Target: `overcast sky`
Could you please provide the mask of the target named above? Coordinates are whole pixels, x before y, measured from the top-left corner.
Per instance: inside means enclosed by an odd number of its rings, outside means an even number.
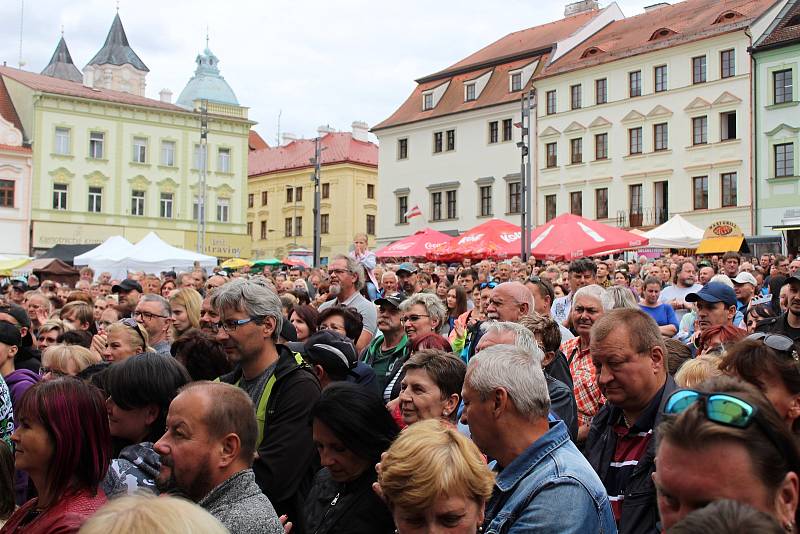
[[[131,46],[150,69],[147,79],[147,97],[158,98],[159,89],[170,88],[176,99],[194,72],[196,55],[205,47],[206,26],[210,34],[210,48],[219,58],[221,72],[235,92],[241,105],[251,108],[250,118],[260,123],[254,128],[271,144],[275,143],[280,118],[280,131],[314,138],[317,126],[327,124],[339,130],[349,130],[353,120],[364,120],[371,126],[389,116],[409,95],[415,79],[439,70],[511,32],[562,18],[564,0],[449,0],[445,1],[407,0],[400,2],[365,0],[230,0],[226,2],[203,0],[119,0],[120,14]],[[0,60],[17,67],[19,59],[20,12],[24,1],[22,52],[24,69],[39,72],[46,66],[58,41],[62,27],[75,64],[81,70],[102,45],[114,16],[117,2],[113,0],[1,0],[0,20],[4,21],[0,45]],[[658,0],[617,0],[626,16],[636,15]]]

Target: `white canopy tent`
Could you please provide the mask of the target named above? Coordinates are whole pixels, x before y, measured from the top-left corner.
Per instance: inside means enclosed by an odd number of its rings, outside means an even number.
[[[74,258],[73,263],[76,267],[83,266],[88,266],[94,270],[96,280],[102,272],[112,272],[112,277],[117,278],[126,276],[126,272],[114,272],[116,262],[126,257],[134,245],[122,236],[111,236],[98,246]]]
[[[154,232],[150,233],[132,247],[124,257],[114,261],[109,270],[117,277],[117,273],[125,273],[133,271],[142,271],[148,273],[158,274],[164,271],[185,271],[193,269],[196,262],[208,272],[217,265],[217,258],[172,246],[160,239]]]
[[[649,240],[648,248],[663,248],[688,249],[697,248],[703,237],[704,231],[690,223],[680,215],[676,214],[666,222],[644,234]]]

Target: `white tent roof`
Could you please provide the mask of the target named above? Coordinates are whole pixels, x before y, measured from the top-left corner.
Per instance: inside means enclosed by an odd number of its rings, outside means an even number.
[[[645,233],[645,235],[649,240],[649,247],[656,248],[696,248],[699,244],[703,237],[704,231],[690,223],[680,215],[676,214],[666,222],[659,226]]]
[[[96,247],[74,258],[73,264],[77,266],[90,265],[92,261],[105,260],[111,260],[115,261],[125,257],[134,245],[121,236],[112,236]]]
[[[217,265],[217,258],[172,246],[160,239],[154,232],[151,232],[129,250],[126,256],[113,263],[113,270],[138,271],[157,274],[163,271],[174,270],[179,271],[192,269],[195,262],[208,271]]]

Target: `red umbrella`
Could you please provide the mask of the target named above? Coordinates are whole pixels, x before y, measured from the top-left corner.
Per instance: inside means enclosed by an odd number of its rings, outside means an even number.
[[[646,237],[636,235],[630,232],[572,214],[565,213],[540,226],[533,231],[531,242],[531,254],[538,259],[556,260],[565,259],[570,260],[594,255],[602,252],[627,249],[648,245],[649,241]]]
[[[453,236],[428,228],[416,232],[411,235],[394,242],[382,248],[375,252],[376,256],[382,258],[423,257],[443,244],[450,240]]]
[[[520,226],[498,219],[492,219],[467,231],[459,236],[452,238],[445,244],[428,255],[428,259],[445,260],[467,257],[478,259],[490,258],[501,259],[521,254],[521,233]]]

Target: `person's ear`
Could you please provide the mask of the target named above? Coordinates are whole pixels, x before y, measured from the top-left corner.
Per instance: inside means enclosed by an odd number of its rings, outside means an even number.
[[[654,373],[657,373],[664,369],[665,369],[665,354],[661,346],[655,346],[650,350],[650,355],[651,363]]]
[[[522,316],[528,315],[530,311],[530,308],[527,302],[524,303],[520,303],[519,306],[520,312]]]
[[[262,331],[265,339],[271,339],[277,327],[277,320],[273,317],[264,317],[262,324]]]
[[[241,441],[238,435],[234,433],[229,433],[220,440],[219,445],[219,467],[227,467],[239,457],[241,449]]]
[[[9,348],[8,355],[9,353],[9,358],[12,359],[15,357],[18,352],[19,348],[17,345],[10,345]]]
[[[800,395],[794,395],[790,403],[789,408],[787,415],[787,418],[793,420],[800,418]]]
[[[325,373],[324,368],[320,365],[316,364],[312,367],[315,375],[321,383]]]
[[[795,515],[798,504],[799,483],[797,474],[793,472],[789,472],[785,476],[783,480],[780,484],[775,494],[775,501],[774,506],[782,526],[789,532],[795,532]]]
[[[444,402],[443,411],[443,417],[447,418],[455,411],[457,410],[461,399],[459,395],[454,393],[449,396]]]
[[[155,422],[159,415],[160,411],[159,407],[154,404],[150,404],[145,407],[145,423],[149,426]]]
[[[498,388],[494,390],[491,401],[492,400],[493,405],[492,408],[492,412],[495,418],[499,418],[500,415],[508,409],[508,406],[511,401],[506,390],[502,388]]]

